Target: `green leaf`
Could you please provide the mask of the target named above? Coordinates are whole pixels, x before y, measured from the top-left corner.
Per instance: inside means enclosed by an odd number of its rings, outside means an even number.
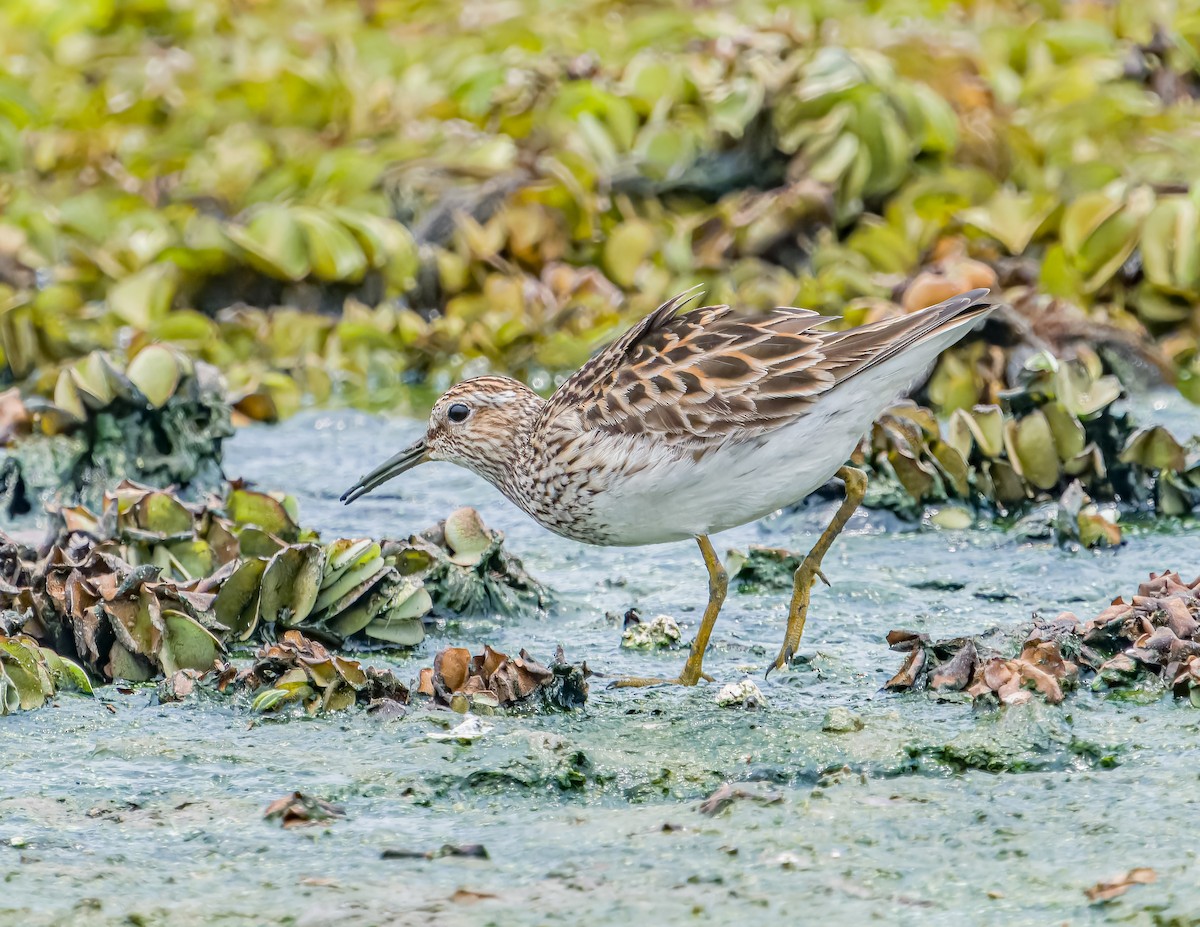
[[[1058,201],[1051,195],[1028,192],[1018,192],[1010,188],[1004,188],[996,193],[987,204],[962,211],[959,216],[963,224],[976,229],[996,239],[1013,255],[1019,255],[1025,252],[1037,231],[1046,223],[1057,207]]]
[[[299,529],[280,501],[266,494],[244,489],[235,489],[230,494],[226,506],[230,518],[239,525],[253,525],[286,540],[294,540]]]
[[[1200,288],[1200,208],[1190,197],[1173,197],[1159,201],[1146,218],[1141,237],[1141,253],[1146,277],[1154,285],[1168,292],[1183,295],[1194,295]]]
[[[637,277],[639,269],[655,250],[656,244],[656,233],[654,228],[649,222],[639,219],[631,219],[616,227],[609,236],[604,246],[604,265],[609,276],[622,287],[632,287]]]
[[[1037,488],[1047,491],[1058,483],[1060,473],[1058,452],[1048,420],[1041,410],[1036,410],[1018,420],[1006,422],[1005,441],[1009,461],[1020,476]]]
[[[309,616],[318,597],[325,563],[324,550],[317,544],[299,544],[282,549],[271,558],[262,576],[259,604],[260,621],[285,627],[297,627]]]
[[[174,395],[182,375],[182,367],[178,357],[172,350],[161,345],[151,344],[141,350],[130,362],[126,371],[128,378],[140,391],[154,408],[161,408]]]
[[[304,230],[291,210],[284,206],[269,205],[256,212],[245,227],[229,223],[225,228],[225,234],[244,251],[250,264],[267,275],[297,282],[309,275],[311,268]]]
[[[221,586],[212,604],[213,614],[218,622],[228,629],[230,638],[244,642],[250,635],[258,623],[258,600],[260,584],[267,562],[259,558],[252,558],[243,561]]]
[[[319,279],[330,282],[360,282],[368,266],[367,258],[355,237],[340,224],[321,211],[306,207],[295,207],[292,212],[304,233],[312,273]]]
[[[179,612],[164,611],[163,616],[165,631],[159,653],[159,657],[165,674],[170,675],[181,669],[194,669],[200,671],[211,669],[223,650],[219,641],[208,631],[192,618]]]
[[[168,314],[178,288],[178,271],[172,263],[157,263],[148,266],[116,283],[108,292],[108,305],[116,315],[128,324],[143,331],[151,329]]]
[[[1133,463],[1152,470],[1182,472],[1186,467],[1186,453],[1184,449],[1170,432],[1162,426],[1153,426],[1139,429],[1130,435],[1119,456],[1120,462]]]
[[[265,712],[273,709],[288,699],[291,694],[289,690],[278,688],[273,688],[262,692],[256,696],[252,704],[252,710],[256,712]]]

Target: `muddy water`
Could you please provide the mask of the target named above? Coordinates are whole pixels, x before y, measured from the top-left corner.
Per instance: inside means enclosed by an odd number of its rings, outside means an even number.
[[[420,710],[387,722],[357,712],[315,720],[266,721],[216,703],[156,706],[148,693],[104,691],[96,701],[65,697],[54,707],[0,721],[0,924],[327,925],[734,923],[775,919],[801,923],[1004,924],[1194,923],[1200,904],[1195,869],[1200,713],[1168,698],[1141,704],[1079,693],[1058,709],[1034,704],[1002,714],[976,714],[965,704],[879,691],[901,660],[883,642],[886,631],[902,626],[940,636],[986,631],[1013,635],[1033,612],[1093,614],[1152,570],[1200,571],[1200,547],[1185,533],[1141,532],[1117,552],[1068,553],[1046,544],[1020,544],[999,530],[903,530],[879,513],[857,516],[825,562],[832,589],[818,589],[798,665],[763,682],[762,671],[781,640],[786,603],[780,596],[730,595],[706,664],[720,684],[753,675],[770,703],[764,712],[718,709],[714,688],[609,691],[596,679],[587,709],[571,716],[485,718],[491,730],[469,746],[428,738],[458,718]],[[649,655],[621,650],[615,616],[631,606],[676,615],[689,637],[706,590],[704,569],[692,544],[609,551],[563,541],[539,529],[478,480],[447,465],[429,465],[346,509],[335,498],[359,473],[412,439],[418,425],[346,412],[303,415],[279,428],[243,430],[230,447],[227,471],[298,495],[303,519],[329,537],[407,533],[433,523],[457,504],[473,503],[560,598],[552,616],[505,626],[485,621],[452,624],[411,657],[385,660],[409,679],[439,646],[492,644],[548,658],[557,644],[603,673],[673,674],[684,654]],[[831,511],[822,503],[720,536],[718,550],[758,543],[804,548]],[[261,820],[267,802],[296,789],[341,803],[347,817],[328,827],[283,832]],[[1083,889],[1134,866],[1153,866],[1159,879],[1104,906],[1089,906]],[[446,845],[484,844],[489,858],[386,859],[384,850],[432,852]],[[699,813],[700,800],[728,780],[747,794],[715,818]],[[859,732],[825,733],[821,721],[833,706],[849,707],[864,724]],[[1146,411],[1183,431],[1196,412],[1169,399]]]

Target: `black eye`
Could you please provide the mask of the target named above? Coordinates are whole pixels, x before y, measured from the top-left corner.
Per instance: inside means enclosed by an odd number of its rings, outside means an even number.
[[[470,414],[470,410],[467,405],[460,403],[454,403],[447,409],[447,416],[449,421],[456,424],[461,423],[467,419]]]

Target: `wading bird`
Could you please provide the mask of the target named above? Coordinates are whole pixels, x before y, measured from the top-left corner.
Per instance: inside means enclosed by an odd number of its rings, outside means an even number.
[[[891,402],[994,307],[980,288],[911,314],[841,331],[818,330],[827,319],[809,310],[782,308],[760,317],[742,317],[723,305],[678,313],[691,297],[685,293],[668,301],[587,362],[546,401],[516,379],[485,375],[453,385],[433,406],[425,436],[361,478],[341,499],[348,503],[422,462],[437,460],[458,464],[486,479],[543,526],[563,536],[594,545],[645,545],[695,538],[709,574],[709,601],[683,670],[676,679],[628,678],[617,685],[695,684],[703,677],[703,655],[727,590],[727,576],[708,536],[747,523],[805,498],[836,476],[845,483],[845,500],[796,571],[785,639],[772,667],[781,668],[791,660],[803,633],[812,586],[821,573],[821,560],[864,496],[867,475],[845,463],[860,439]]]

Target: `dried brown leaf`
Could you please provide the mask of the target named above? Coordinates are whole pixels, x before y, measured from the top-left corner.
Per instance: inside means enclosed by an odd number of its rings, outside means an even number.
[[[948,661],[930,671],[929,684],[931,688],[937,690],[942,689],[956,691],[965,688],[971,680],[977,660],[977,653],[975,645],[972,641],[967,641]]]
[[[1124,894],[1132,886],[1142,884],[1151,884],[1157,881],[1157,875],[1154,869],[1147,867],[1141,867],[1132,869],[1121,875],[1100,882],[1084,891],[1090,902],[1096,903],[1110,900]]]
[[[904,663],[898,672],[884,684],[884,689],[909,689],[915,685],[926,660],[925,648],[916,645],[909,653]]]
[[[284,828],[314,825],[334,820],[345,816],[344,808],[324,800],[297,791],[271,802],[263,813],[266,820],[278,820]]]

